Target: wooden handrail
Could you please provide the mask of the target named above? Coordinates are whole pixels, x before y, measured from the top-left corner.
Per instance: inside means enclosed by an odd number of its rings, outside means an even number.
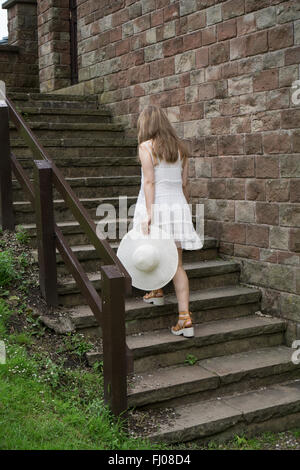
[[[76,282],[102,329],[104,340],[103,344],[104,380],[105,398],[109,403],[114,414],[119,414],[125,411],[127,404],[126,374],[133,372],[133,354],[126,344],[125,333],[125,295],[131,293],[131,277],[111,247],[106,239],[97,237],[95,224],[68,183],[31,130],[26,124],[9,99],[5,97],[10,118],[25,141],[37,159],[49,163],[44,166],[35,160],[35,188],[14,154],[10,153],[9,142],[9,136],[5,135],[4,141],[7,149],[3,159],[0,163],[4,168],[8,181],[0,180],[0,195],[5,194],[4,188],[11,188],[11,167],[16,177],[34,208],[36,210],[37,194],[41,202],[41,191],[44,186],[38,183],[39,172],[36,168],[43,168],[48,194],[48,204],[53,206],[53,202],[49,196],[51,193],[50,180],[62,196],[66,203],[81,226],[104,264],[101,268],[101,278],[102,300],[92,283],[89,279],[56,223],[52,221],[52,228],[56,246],[63,260],[68,267]],[[14,227],[12,215],[12,204],[3,211],[6,228]],[[39,225],[45,224],[45,215],[48,210],[44,208],[37,218]],[[0,131],[0,135],[8,133],[8,127],[7,122]],[[43,250],[49,243],[49,232],[45,239]],[[49,299],[56,298],[52,288],[52,292],[48,293]],[[53,257],[49,256],[49,262],[53,264]],[[114,295],[117,289],[119,296]],[[5,119],[8,120],[7,109]],[[49,213],[54,210],[51,206]]]
[[[99,323],[101,323],[102,319],[101,299],[93,285],[86,274],[83,270],[80,263],[69,246],[63,234],[55,222],[54,225],[54,230],[56,242],[56,246],[63,260],[71,272]],[[35,209],[35,194],[33,185],[14,155],[12,153],[12,165],[15,175],[29,198],[32,205]]]

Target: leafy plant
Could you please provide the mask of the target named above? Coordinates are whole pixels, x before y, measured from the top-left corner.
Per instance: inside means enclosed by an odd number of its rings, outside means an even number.
[[[96,361],[93,365],[93,367],[94,371],[101,372],[103,372],[103,361]]]
[[[0,299],[0,336],[1,340],[5,335],[6,333],[6,325],[9,319],[12,314],[11,310],[8,307],[6,303],[3,299]]]
[[[194,355],[190,354],[189,353],[186,357],[185,362],[186,363],[190,365],[194,365],[197,361],[197,359]]]
[[[234,440],[239,448],[243,447],[247,445],[247,440],[244,436],[240,436],[236,435],[234,436]]]
[[[18,242],[22,244],[28,244],[30,239],[30,236],[28,232],[20,225],[19,224],[16,228],[16,233],[15,235]]]
[[[39,318],[35,318],[29,315],[27,317],[27,321],[29,324],[29,326],[30,334],[35,336],[38,338],[44,336],[46,329],[46,327],[40,322]]]
[[[77,334],[68,333],[64,341],[64,348],[60,348],[59,352],[67,351],[77,355],[81,357],[83,357],[86,352],[90,351],[92,347],[91,343],[90,343],[85,340],[83,335],[77,333]]]
[[[2,288],[8,285],[13,281],[17,279],[18,275],[18,274],[15,268],[15,263],[13,255],[11,251],[12,250],[7,250],[0,252],[0,287]]]

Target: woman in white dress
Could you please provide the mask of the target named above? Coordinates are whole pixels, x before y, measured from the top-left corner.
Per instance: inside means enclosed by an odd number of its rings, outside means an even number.
[[[178,303],[179,318],[177,324],[171,328],[171,332],[176,335],[182,334],[186,337],[194,337],[194,330],[192,326],[191,313],[189,309],[189,285],[188,278],[182,264],[182,249],[191,250],[201,249],[203,244],[193,226],[191,212],[188,203],[189,199],[188,188],[188,153],[185,145],[178,137],[168,118],[161,108],[155,105],[146,107],[140,114],[137,122],[139,150],[139,159],[141,163],[141,185],[135,210],[133,221],[134,228],[141,224],[143,231],[149,233],[150,223],[157,225],[162,229],[175,241],[178,251],[178,267],[173,280]],[[160,305],[164,305],[164,296],[162,288],[146,294],[143,298],[145,302]]]

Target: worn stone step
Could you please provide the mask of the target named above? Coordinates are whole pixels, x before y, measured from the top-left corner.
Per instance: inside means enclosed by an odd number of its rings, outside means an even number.
[[[99,105],[98,104],[98,100],[96,95],[88,95],[84,96],[74,95],[62,95],[42,93],[29,93],[9,92],[8,96],[17,108],[28,107],[41,107],[49,109],[49,108],[88,109],[97,109]]]
[[[190,303],[194,321],[198,323],[226,318],[233,318],[254,313],[259,307],[260,291],[255,289],[251,289],[240,286],[236,287],[233,286],[224,288],[208,289],[201,292],[190,292]],[[143,302],[142,298],[143,292],[141,291],[139,295],[135,297],[126,298],[126,326],[128,334],[134,334],[143,331],[151,331],[164,328],[167,328],[177,320],[177,301],[174,294],[167,294],[165,305],[157,307]],[[79,329],[86,329],[98,325],[93,313],[87,305],[83,305],[74,306],[70,315],[75,326]]]
[[[79,198],[93,198],[97,197],[99,198],[104,197],[109,193],[111,197],[126,196],[137,196],[140,188],[140,176],[92,176],[88,177],[66,178],[66,180]],[[13,183],[13,201],[19,201],[26,200],[27,196],[18,181],[14,180]],[[53,193],[54,199],[59,199],[60,195],[59,190],[58,192],[54,186]],[[32,184],[34,183],[32,179]]]
[[[240,270],[239,264],[231,261],[217,260],[211,261],[195,261],[191,263],[184,263],[184,267],[188,276],[190,290],[215,288],[217,287],[232,286],[238,283]],[[58,289],[60,300],[64,305],[74,305],[74,301],[82,303],[84,300],[73,278],[59,278],[59,289]],[[95,272],[93,273],[87,273],[90,280],[98,292],[101,293],[101,276],[100,272]],[[164,292],[167,294],[174,291],[173,283],[171,282],[164,287]],[[133,295],[140,295],[141,290],[133,288]],[[36,259],[37,259],[37,253],[33,252]],[[99,266],[101,263],[99,259]]]
[[[193,321],[195,324],[227,318],[227,319],[250,315],[259,309],[259,303],[261,296],[259,289],[246,287],[239,285],[203,289],[190,292],[190,309],[193,313]],[[153,306],[142,301],[143,291],[139,296],[135,298],[127,299],[126,307],[127,313],[127,330],[136,333],[143,331],[152,331],[166,328],[169,329],[171,325],[175,324],[178,318],[178,306],[175,294],[167,294],[165,298],[165,306]]]
[[[149,331],[127,336],[127,345],[133,350],[135,362],[134,370],[136,374],[142,371],[184,363],[188,355],[192,354],[196,360],[225,355],[261,348],[283,344],[286,324],[283,320],[255,315],[238,316],[205,321],[201,323],[194,322],[195,334],[194,338],[175,337],[170,331],[170,326],[176,322],[170,322],[167,329]],[[102,358],[101,351],[94,350],[87,355],[90,365]],[[190,305],[194,308],[192,300]],[[129,314],[127,310],[126,320]],[[195,312],[199,314],[199,309]]]
[[[93,245],[88,244],[86,245],[72,245],[72,249],[76,254],[77,257],[86,271],[92,273],[96,271],[99,273],[99,269],[95,269],[100,260]],[[183,251],[183,257],[186,263],[195,261],[197,262],[209,260],[213,260],[216,255],[217,242],[209,238],[204,239],[203,249],[190,251],[186,250]],[[116,236],[117,239],[114,238],[114,233],[108,238],[113,249],[117,251],[120,242],[120,238],[124,235],[125,232],[120,232],[117,225]],[[57,253],[57,263],[58,273],[61,275],[67,275],[69,272],[58,252]],[[131,219],[120,219],[126,232],[130,227]],[[99,226],[99,229],[104,233],[103,227]],[[66,231],[70,230],[70,227],[66,227]],[[37,254],[35,251],[34,255],[37,259]],[[63,226],[63,233],[65,233]]]
[[[93,220],[100,220],[97,216],[97,209],[100,204],[111,204],[116,210],[116,216],[118,217],[120,201],[120,197],[95,197],[93,198],[80,198],[81,204],[86,208]],[[35,223],[35,215],[31,203],[28,201],[15,201],[13,204],[14,211],[16,219],[16,224],[20,224]],[[55,222],[70,221],[74,220],[72,213],[64,201],[60,199],[54,200]],[[128,196],[127,203],[128,210],[132,205],[136,203],[137,197],[135,196]]]
[[[294,380],[283,384],[279,384],[228,397],[216,398],[192,404],[181,406],[175,408],[176,417],[171,421],[161,424],[158,430],[146,437],[155,442],[173,444],[180,442],[187,442],[195,440],[199,443],[218,442],[223,442],[232,438],[236,435],[243,435],[250,437],[266,431],[277,432],[300,427],[300,380]]]
[[[92,267],[96,264],[92,262],[98,259],[94,246],[89,244],[90,241],[79,222],[75,221],[65,221],[56,223],[62,231],[68,243],[78,255],[81,261],[87,261],[86,268],[90,265]],[[37,248],[36,231],[36,224],[33,223],[29,224],[22,224],[23,229],[26,230],[30,238],[30,244],[33,248]],[[68,270],[65,266],[61,257],[57,255],[58,271],[61,274],[68,274]],[[130,219],[116,219],[117,228],[121,224],[127,228],[131,222]],[[116,234],[119,241],[119,232],[117,229]],[[107,225],[104,229],[102,225],[102,232],[107,229]],[[97,225],[99,220],[92,221]],[[33,256],[37,257],[37,253],[35,251]]]
[[[48,148],[55,147],[55,148],[59,147],[84,148],[88,147],[93,148],[111,148],[115,149],[119,147],[125,147],[136,148],[136,139],[123,136],[123,137],[114,138],[112,137],[94,139],[96,138],[85,138],[87,139],[78,138],[78,139],[74,137],[65,139],[58,138],[46,139],[39,139],[41,144]],[[25,142],[19,137],[12,139],[11,144],[11,148],[22,148],[25,146]],[[93,154],[87,156],[94,156]],[[75,153],[73,156],[77,156]]]
[[[74,138],[79,139],[85,139],[116,138],[121,138],[124,132],[122,126],[118,124],[106,123],[84,123],[80,122],[70,123],[36,122],[27,122],[28,126],[37,137],[39,139],[70,139]],[[13,142],[14,138],[18,138],[18,130],[11,123],[10,132],[10,138]]]
[[[137,195],[117,195],[119,196],[103,197],[79,197],[80,201],[94,220],[100,220],[104,217],[99,215],[99,211],[98,207],[103,204],[111,206],[111,213],[109,214],[110,218],[119,217],[119,215],[124,216],[128,215],[133,216],[134,206],[137,200]],[[32,206],[24,191],[24,200],[13,200],[13,207],[16,219],[16,224],[27,224],[34,223],[35,219],[35,214]],[[53,200],[55,215],[55,219],[57,222],[66,221],[70,222],[74,220],[73,215],[65,201],[59,198]],[[140,177],[132,175],[131,181]],[[193,214],[193,222],[196,223],[196,218]],[[103,177],[103,182],[105,177]]]
[[[278,345],[283,344],[285,328],[286,326],[284,321],[278,319],[259,317],[252,315],[245,317],[239,317],[231,319],[219,320],[197,325],[195,322],[195,338],[190,338],[176,337],[170,333],[169,329],[151,332],[147,332],[127,337],[127,343],[134,355],[134,369],[136,373],[157,368],[184,363],[188,354],[193,355],[197,360],[218,356],[251,350],[252,349]]]
[[[98,258],[94,246],[90,245],[90,241],[83,230],[80,224],[76,221],[64,221],[62,222],[58,222],[58,225],[61,229],[68,242],[78,253],[81,261],[92,261]],[[194,251],[183,250],[184,261],[189,261],[214,259],[217,255],[218,241],[212,237],[205,237],[202,249]],[[112,245],[113,249],[117,250],[120,238],[131,228],[132,218],[114,219],[114,223],[116,224],[116,241],[113,232],[113,237],[108,237],[109,240],[113,240]],[[30,237],[31,247],[36,248],[36,223],[31,223],[29,224],[21,224],[21,227],[27,231]],[[64,266],[63,260],[59,256],[57,259],[58,269],[61,274],[67,274],[68,270]],[[103,232],[107,232],[108,228],[106,224],[104,227],[99,225],[99,229]],[[126,230],[120,233],[119,227]],[[88,265],[85,265],[88,271],[93,271],[93,269],[88,269]],[[95,219],[94,222],[96,225],[100,221]],[[93,262],[89,265],[93,268]]]
[[[259,310],[260,291],[256,290],[237,286],[237,288],[231,287],[211,289],[206,289],[201,292],[193,291],[190,294],[190,307],[193,313],[193,320],[197,323],[227,319],[250,315]],[[170,328],[170,325],[175,324],[178,318],[177,309],[177,301],[174,294],[170,294],[166,296],[166,305],[158,307],[144,303],[142,299],[143,291],[138,297],[126,299],[126,328],[127,334],[136,334],[142,332]],[[98,327],[98,324],[90,308],[86,305],[79,305],[73,307],[70,311],[70,320],[76,329],[84,334],[91,333],[93,328]],[[101,330],[97,328],[96,334],[101,336]]]
[[[299,365],[293,363],[291,359],[294,350],[285,346],[278,346],[259,349],[201,360],[194,365],[183,365],[151,370],[131,377],[128,389],[128,403],[130,407],[150,406],[161,407],[189,403],[219,397],[237,392],[241,392],[286,381],[291,379],[300,378],[300,370]]]
[[[10,85],[7,89],[7,94],[9,97],[10,93],[24,93],[24,87],[10,87]],[[26,87],[26,93],[35,93],[35,94],[40,92],[39,89],[39,88],[30,87]]]
[[[100,109],[79,109],[57,108],[31,107],[22,107],[22,111],[21,113],[23,117],[26,121],[31,121],[38,122],[48,120],[52,123],[70,123],[74,122],[76,123],[80,120],[81,123],[101,123],[99,122],[107,123],[111,122],[111,114],[109,110],[98,108]]]
[[[141,167],[137,160],[136,156],[121,156],[121,157],[114,155],[109,157],[102,155],[103,156],[85,157],[84,159],[80,157],[74,157],[60,158],[56,156],[51,158],[62,173],[64,177],[80,177],[109,176],[111,177],[123,175],[130,176],[141,176]],[[33,178],[33,159],[19,156],[18,161],[26,172],[29,177]]]
[[[48,154],[52,158],[64,159],[75,158],[81,158],[82,160],[93,157],[97,158],[114,157],[118,156],[119,158],[128,157],[137,157],[136,147],[132,146],[122,146],[122,144],[113,148],[107,144],[106,146],[84,147],[73,145],[73,142],[67,142],[64,147],[63,142],[55,141],[54,145],[50,145],[54,142],[45,140],[42,144]],[[12,141],[12,151],[18,158],[21,157],[32,158],[32,153],[26,144],[15,147]]]
[[[52,139],[39,139],[39,141],[49,154],[50,157],[63,158],[72,158],[109,157],[114,156],[123,157],[131,157],[137,155],[137,147],[136,140],[123,137],[124,138],[81,139],[74,138]],[[14,154],[18,157],[32,157],[31,151],[23,140],[20,137],[11,139],[11,148]]]

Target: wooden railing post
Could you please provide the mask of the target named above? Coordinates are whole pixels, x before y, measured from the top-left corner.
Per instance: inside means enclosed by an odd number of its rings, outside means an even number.
[[[104,399],[106,404],[108,404],[113,414],[117,416],[127,409],[127,369],[125,319],[125,279],[115,265],[103,265],[101,269],[102,314],[103,361],[104,385]]]
[[[36,222],[39,269],[39,278],[41,291],[44,298],[49,306],[54,306],[58,305],[56,256],[55,243],[54,217],[53,202],[52,177],[52,166],[50,162],[44,161],[34,161],[34,173],[35,195]]]
[[[0,93],[0,205],[0,217],[1,225],[3,230],[14,230],[14,218],[12,196],[12,180],[11,161],[10,152],[9,129],[9,115],[7,106]]]

